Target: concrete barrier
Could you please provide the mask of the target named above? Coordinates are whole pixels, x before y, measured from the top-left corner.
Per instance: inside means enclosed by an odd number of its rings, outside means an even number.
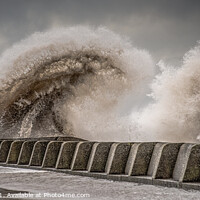
[[[59,169],[70,169],[73,157],[76,147],[76,146],[78,142],[74,141],[76,142],[64,142],[61,146],[60,153],[59,151],[58,159],[56,164],[56,168]]]
[[[147,175],[149,165],[153,151],[155,144],[156,143],[136,143],[132,145],[129,156],[127,162],[125,173],[126,174],[130,176],[142,176]]]
[[[33,166],[42,166],[43,161],[46,150],[47,144],[48,146],[49,141],[39,141],[35,143],[31,157],[30,162],[30,164],[28,165]]]
[[[181,144],[179,143],[157,143],[154,148],[154,149],[150,164],[149,166],[147,175],[148,175],[155,179],[167,179],[172,178],[172,176],[176,161]]]
[[[106,166],[105,172],[108,174],[124,174],[125,172],[126,165],[129,153],[131,146],[131,144],[129,143],[116,143],[112,144],[109,154],[108,159]]]
[[[1,142],[0,149],[0,162],[4,162],[3,163],[7,161],[7,158],[9,153],[10,147],[13,141],[14,140],[4,140]]]
[[[18,160],[22,145],[24,141],[14,141],[11,145],[7,159],[6,163],[9,164],[17,164]]]
[[[199,181],[200,179],[200,144],[183,144],[180,149],[178,156],[173,174],[173,179],[180,182],[190,182]]]
[[[46,151],[44,157],[42,165],[43,168],[47,167],[48,168],[54,168],[56,166],[56,162],[58,158],[58,156],[62,142],[53,141],[48,143]]]
[[[87,166],[89,158],[94,142],[79,142],[76,146],[75,153],[74,151],[73,159],[71,165],[71,170],[86,170],[87,168]]]
[[[108,179],[116,181],[126,181],[139,183],[181,188],[186,189],[193,189],[200,190],[200,144],[163,143],[123,143],[97,142],[81,141],[75,138],[62,137],[64,138],[57,137],[53,138],[52,137],[45,140],[28,139],[20,140],[0,140],[0,165],[3,166],[22,167],[35,169],[42,168],[53,171],[69,173],[69,174],[86,176],[98,178]]]
[[[90,155],[89,161],[87,166],[87,170],[90,172],[105,172],[106,165],[106,161],[107,163],[109,153],[112,143],[108,142],[105,142],[101,143],[95,143],[93,146],[92,151]]]
[[[36,141],[25,141],[22,146],[21,151],[19,157],[18,163],[16,164],[21,165],[28,165],[30,163],[31,155],[33,150],[34,144],[35,146]]]

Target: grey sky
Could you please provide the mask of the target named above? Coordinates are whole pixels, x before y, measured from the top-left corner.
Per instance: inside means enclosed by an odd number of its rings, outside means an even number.
[[[200,0],[0,0],[0,53],[10,46],[14,43],[24,38],[37,31],[43,31],[53,27],[77,25],[90,25],[94,26],[103,25],[118,33],[129,36],[135,46],[149,50],[156,60],[163,59],[173,62],[182,58],[183,54],[196,44],[196,40],[200,40]]]

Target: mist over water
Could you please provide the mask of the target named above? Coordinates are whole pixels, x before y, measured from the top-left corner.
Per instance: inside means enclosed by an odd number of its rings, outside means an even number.
[[[148,105],[143,111],[140,116],[139,122],[141,126],[141,132],[148,134],[150,130],[150,132],[153,140],[159,140],[180,142],[184,141],[191,142],[198,142],[200,138],[200,70],[200,46],[198,42],[198,45],[186,53],[183,58],[183,64],[178,68],[173,68],[172,66],[168,66],[162,62],[158,63],[161,70],[161,73],[156,76],[153,81],[151,85],[152,92],[150,96],[154,99],[154,103]]]
[[[64,136],[71,135],[89,140],[106,141],[150,141],[195,142],[199,140],[200,126],[200,46],[198,46],[188,52],[184,57],[183,65],[178,69],[159,62],[160,73],[155,75],[155,63],[147,51],[134,48],[129,40],[114,33],[102,27],[96,29],[78,26],[80,27],[61,28],[42,33],[36,33],[5,51],[0,58],[0,129],[1,137],[19,137]]]

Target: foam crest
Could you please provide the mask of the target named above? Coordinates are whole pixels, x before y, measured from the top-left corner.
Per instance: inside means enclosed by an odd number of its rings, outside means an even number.
[[[133,107],[138,107],[136,104],[146,92],[147,88],[147,84],[152,78],[154,71],[153,62],[151,57],[148,52],[134,48],[128,40],[102,27],[96,29],[81,27],[62,28],[49,31],[42,33],[36,33],[5,51],[0,58],[0,94],[1,132],[3,137],[14,137],[19,136],[23,137],[55,135],[65,134],[66,135],[72,134],[86,139],[109,140],[126,140],[130,139],[132,133],[130,130],[133,125],[130,116],[130,112]]]

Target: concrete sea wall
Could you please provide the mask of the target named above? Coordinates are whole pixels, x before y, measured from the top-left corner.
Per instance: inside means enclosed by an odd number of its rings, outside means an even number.
[[[154,142],[146,143],[121,143],[85,141],[77,138],[69,137],[51,137],[53,138],[27,139],[4,139],[0,140],[0,165],[35,169],[49,170],[76,175],[88,176],[98,178],[120,181],[126,181],[147,184],[157,185],[187,189],[193,189],[200,190],[200,144],[180,143],[158,143]]]

